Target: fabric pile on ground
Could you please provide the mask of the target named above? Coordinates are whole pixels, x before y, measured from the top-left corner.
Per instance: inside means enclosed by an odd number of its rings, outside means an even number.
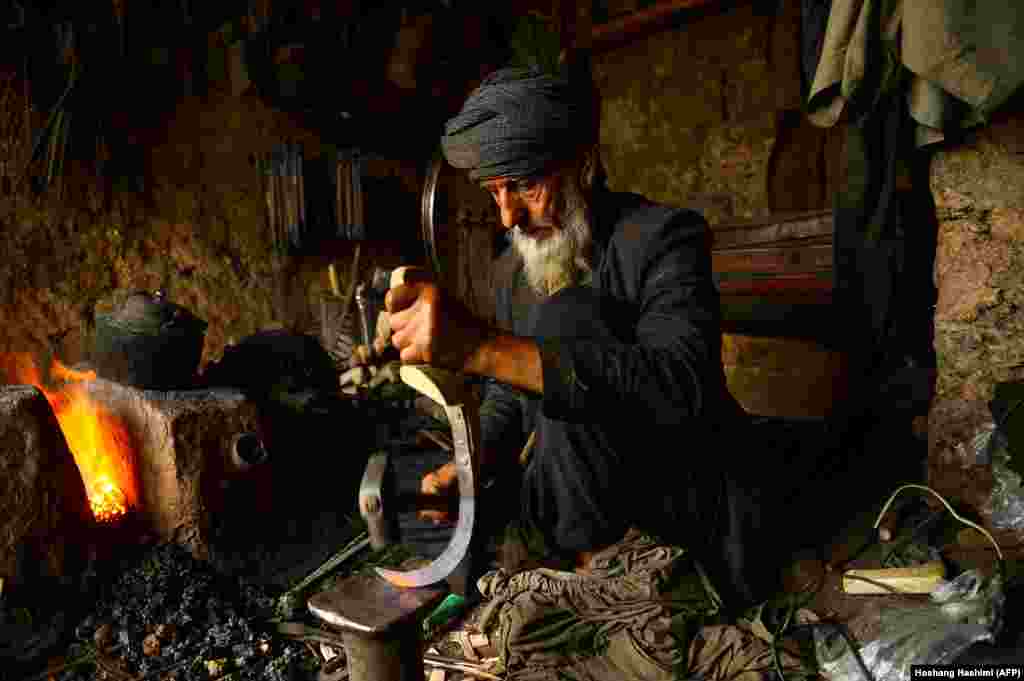
[[[499,655],[491,670],[515,681],[599,681],[628,678],[654,681],[694,677],[715,681],[727,679],[758,681],[774,674],[772,646],[739,627],[720,623],[723,614],[720,600],[704,572],[685,549],[660,543],[649,535],[633,530],[620,542],[593,556],[586,568],[574,573],[542,567],[510,574],[501,568],[485,574],[477,584],[486,602],[474,627],[486,634]],[[783,651],[780,655],[784,669],[799,668],[798,661]]]

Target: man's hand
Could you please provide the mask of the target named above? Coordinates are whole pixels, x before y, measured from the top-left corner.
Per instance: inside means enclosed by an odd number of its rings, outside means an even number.
[[[539,394],[543,394],[543,373],[539,348],[533,339],[500,333],[481,322],[464,306],[432,282],[416,279],[416,272],[405,272],[405,283],[390,290],[385,298],[385,305],[389,315],[392,333],[392,343],[404,363],[427,363],[452,370],[491,377],[517,388]]]
[[[425,496],[452,497],[457,493],[457,470],[454,462],[449,462],[437,469],[426,474],[421,481],[421,494]],[[419,516],[424,519],[433,520],[435,524],[452,521],[451,514],[445,510],[426,509],[419,511]]]
[[[461,303],[450,296],[434,283],[418,282],[402,285],[390,290],[385,299],[385,305],[390,318],[392,344],[398,349],[402,361],[406,363],[425,363],[457,371],[472,371],[480,362],[479,355],[489,334],[489,329],[473,316]]]

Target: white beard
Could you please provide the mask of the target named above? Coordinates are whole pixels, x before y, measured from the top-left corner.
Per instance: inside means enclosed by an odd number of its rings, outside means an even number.
[[[518,225],[511,230],[513,246],[523,259],[527,280],[532,289],[542,297],[549,297],[563,288],[581,283],[585,275],[590,272],[591,228],[585,199],[577,183],[567,180],[562,187],[562,205],[559,212],[559,227],[543,240],[528,236]]]

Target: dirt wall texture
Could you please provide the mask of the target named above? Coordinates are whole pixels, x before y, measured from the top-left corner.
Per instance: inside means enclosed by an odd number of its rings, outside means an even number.
[[[844,130],[815,128],[802,113],[799,53],[799,3],[786,3],[781,15],[757,11],[753,4],[742,4],[719,11],[700,10],[635,42],[595,55],[594,78],[601,96],[601,151],[613,190],[636,192],[656,201],[700,210],[712,227],[785,213],[828,209],[839,184]],[[760,336],[726,336],[722,355],[731,392],[748,411],[759,415],[819,417],[827,413],[842,391],[843,357],[812,342]]]
[[[205,358],[217,354],[229,338],[240,336],[281,318],[282,312],[273,310],[274,281],[259,172],[250,158],[288,125],[260,103],[213,92],[207,99],[186,98],[179,102],[163,130],[140,134],[138,144],[147,144],[145,191],[108,190],[89,166],[70,164],[60,195],[54,188],[38,198],[23,190],[0,198],[0,219],[6,231],[4,265],[0,273],[0,351],[50,352],[71,363],[83,358],[89,345],[91,316],[125,291],[163,289],[170,298],[210,322]]]
[[[935,269],[938,298],[935,314],[935,344],[938,368],[936,395],[929,418],[930,462],[935,466],[967,463],[956,446],[969,440],[979,427],[992,419],[987,407],[996,383],[1024,379],[1024,317],[1020,316],[1024,300],[1024,113],[1021,107],[1013,107],[986,126],[971,133],[961,142],[938,151],[931,163],[931,186],[938,210],[939,230]]]
[[[782,3],[788,7],[780,16],[759,12],[751,5],[741,5],[718,12],[703,12],[638,41],[597,55],[593,73],[602,98],[601,144],[612,188],[640,193],[654,200],[701,209],[712,225],[782,212],[827,208],[837,180],[842,130],[814,128],[801,113],[801,86],[799,66],[799,3]]]
[[[308,158],[320,154],[322,140],[287,116],[266,106],[257,97],[213,90],[205,97],[184,97],[157,129],[139,132],[137,142],[145,148],[144,191],[105,187],[91,166],[69,162],[62,186],[35,198],[25,189],[0,193],[0,229],[5,249],[0,258],[0,352],[27,351],[72,363],[85,359],[90,346],[94,312],[109,308],[130,291],[163,289],[170,300],[186,307],[209,323],[203,358],[205,364],[221,355],[225,345],[264,328],[286,327],[316,333],[320,296],[327,290],[326,264],[337,260],[342,278],[348,272],[354,247],[351,242],[338,244],[320,257],[276,259],[266,219],[262,177],[255,160],[285,138],[302,145]],[[415,197],[416,170],[381,159],[368,165],[366,185],[376,182],[390,192],[396,187]],[[394,248],[370,242],[363,247],[360,271],[366,273],[377,261],[394,262]],[[17,168],[4,168],[9,190]]]

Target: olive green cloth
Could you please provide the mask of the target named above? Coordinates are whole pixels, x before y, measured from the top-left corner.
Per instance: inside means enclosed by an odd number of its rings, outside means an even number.
[[[866,73],[867,65],[878,56],[868,54],[868,50],[884,50],[891,66],[903,66],[910,74],[905,94],[911,117],[916,121],[915,141],[918,147],[944,140],[944,131],[957,127],[971,127],[985,122],[1024,82],[1024,4],[1014,1],[976,2],[972,0],[833,0],[823,45],[808,102],[810,121],[826,128],[836,124],[850,99],[866,95],[858,90],[865,86],[878,87],[878,81]],[[872,34],[880,27],[882,40],[877,42]],[[875,13],[881,11],[880,24],[876,22]],[[865,93],[869,99],[878,93]]]
[[[478,623],[499,653],[497,672],[514,681],[607,681],[627,679],[655,681],[697,677],[706,681],[761,681],[774,673],[771,646],[748,631],[719,623],[721,607],[717,594],[700,567],[684,549],[662,543],[638,530],[631,530],[623,540],[593,556],[587,567],[577,573],[540,567],[511,574],[499,569],[482,576],[477,585],[487,601]],[[790,670],[798,666],[786,652],[782,654],[782,664]]]

